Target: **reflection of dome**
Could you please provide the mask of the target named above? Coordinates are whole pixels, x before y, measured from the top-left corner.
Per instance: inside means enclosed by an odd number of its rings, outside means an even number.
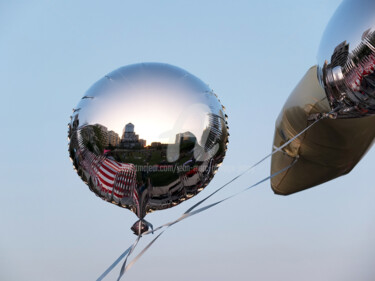
[[[130,123],[128,123],[123,130],[123,132],[121,140],[121,147],[123,148],[127,148],[142,147],[146,146],[146,141],[142,139],[139,139],[139,135],[135,134],[134,129],[135,128],[134,124]]]
[[[132,123],[128,123],[125,127],[125,131],[126,133],[130,133],[134,132],[134,125]]]
[[[132,123],[128,123],[123,130],[122,141],[129,142],[134,142],[138,141],[138,135],[135,134],[134,129],[134,125]]]

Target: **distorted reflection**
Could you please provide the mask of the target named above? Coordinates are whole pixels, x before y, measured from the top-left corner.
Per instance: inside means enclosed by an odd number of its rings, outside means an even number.
[[[149,212],[168,208],[194,196],[208,184],[224,158],[228,139],[226,116],[218,98],[202,81],[183,70],[166,64],[148,63],[123,67],[107,75],[92,86],[85,95],[72,115],[69,127],[69,153],[77,172],[95,194],[103,199],[133,211],[143,221],[144,216]],[[147,223],[140,224],[136,223],[132,228],[135,233],[147,230]]]
[[[375,19],[374,15],[375,5],[375,1],[359,0],[348,0],[343,2],[331,20],[326,30],[321,43],[318,58],[320,64],[318,74],[321,83],[325,90],[332,109],[339,108],[338,117],[344,118],[357,117],[375,114],[375,34],[374,30],[375,24]]]

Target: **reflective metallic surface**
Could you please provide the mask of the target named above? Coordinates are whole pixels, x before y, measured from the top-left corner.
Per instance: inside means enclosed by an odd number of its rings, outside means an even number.
[[[282,149],[282,153],[273,153],[271,167],[271,174],[275,174],[285,167],[294,163],[290,169],[278,174],[271,179],[271,186],[275,193],[286,195],[310,188],[350,172],[360,160],[374,142],[375,134],[375,76],[375,0],[344,0],[337,10],[327,27],[322,39],[318,56],[318,67],[312,67],[301,80],[287,100],[276,122],[273,147],[274,149],[288,142],[307,128],[309,129]],[[315,125],[308,127],[316,120],[320,120]]]
[[[141,220],[142,224],[136,223],[133,227],[134,232],[144,232],[149,226],[142,219],[148,212],[172,207],[194,196],[210,182],[225,155],[228,138],[228,130],[224,109],[217,97],[209,87],[196,77],[181,69],[170,65],[157,63],[143,63],[123,67],[108,74],[93,85],[85,94],[73,112],[69,126],[69,153],[76,171],[82,179],[97,196],[118,206],[132,210]]]
[[[285,147],[282,152],[273,154],[271,165],[271,176],[294,162],[295,164],[286,171],[278,174],[271,179],[271,187],[276,194],[287,195],[307,189],[346,174],[352,170],[372,145],[375,137],[375,116],[365,116],[361,118],[327,118],[319,121],[308,130]],[[324,91],[321,87],[317,78],[317,66],[310,69],[292,92],[284,106],[276,122],[273,144],[274,148],[282,146],[310,125],[314,121],[310,118],[331,110]]]
[[[343,118],[358,117],[366,115],[375,114],[375,7],[375,0],[344,0],[337,10],[327,26],[321,42],[318,56],[319,72],[319,79],[326,92],[331,108],[340,108],[338,112],[338,117]]]

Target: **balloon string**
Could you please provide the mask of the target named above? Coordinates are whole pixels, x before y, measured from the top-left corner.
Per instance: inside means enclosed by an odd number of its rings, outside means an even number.
[[[188,214],[201,204],[214,195],[236,180],[244,175],[259,165],[267,159],[276,153],[280,151],[296,139],[307,131],[316,124],[316,123],[325,118],[330,114],[337,110],[335,109],[330,112],[326,114],[320,116],[313,122],[308,126],[292,138],[285,143],[279,147],[275,148],[274,149],[271,153],[267,155],[257,162],[245,170],[229,181],[198,202],[188,209],[184,214]],[[169,227],[169,223],[160,226],[154,229],[153,230],[152,232],[155,232],[165,227]],[[146,232],[142,235],[147,235],[151,233],[151,230]]]
[[[126,266],[127,261],[129,257],[132,253],[137,245],[139,241],[142,236],[141,237],[141,233],[140,232],[136,240],[128,254],[125,259],[122,265],[117,281],[120,281],[121,277],[122,277],[126,270],[125,266]],[[139,222],[140,226],[139,224],[139,229],[141,229],[141,222]]]
[[[225,198],[210,204],[194,211],[187,213],[185,213],[182,215],[177,219],[176,220],[166,224],[162,226],[164,227],[168,227],[164,230],[147,245],[126,267],[124,273],[130,269],[141,257],[151,246],[166,230],[173,225],[187,218],[198,214],[211,208],[243,193],[254,187],[255,187],[289,169],[290,168],[297,162],[298,158],[296,158],[291,164],[275,173],[242,190],[236,193]],[[116,280],[119,281],[120,279]]]
[[[129,270],[141,257],[164,232],[170,227],[175,224],[187,218],[198,214],[213,207],[242,193],[274,177],[290,168],[295,164],[298,159],[295,159],[290,165],[269,176],[239,192],[225,198],[216,202],[215,202],[191,212],[182,214],[179,218],[173,221],[160,226],[154,230],[154,232],[162,228],[166,227],[166,229],[161,232],[127,265],[126,264],[129,257],[135,248],[139,241],[142,236],[138,234],[138,236],[134,243],[123,253],[119,257],[96,281],[101,281],[107,276],[109,272],[113,270],[116,265],[126,256],[119,274],[117,281],[120,281],[125,272]],[[148,234],[152,232],[147,232]]]
[[[216,190],[200,201],[187,210],[185,213],[189,213],[201,204],[218,192],[223,189],[228,185],[244,175],[259,165],[267,159],[276,153],[280,151],[285,147],[295,140],[297,138],[303,134],[318,122],[324,118],[325,117],[320,117],[291,139],[279,147],[275,148],[272,152],[248,168],[232,179]]]
[[[138,235],[138,236],[132,245],[119,256],[112,265],[111,264],[108,268],[96,281],[100,281],[104,279],[108,274],[108,273],[112,271],[117,264],[121,262],[121,261],[125,256],[125,260],[122,266],[118,279],[119,281],[125,271],[125,267],[127,260],[132,252],[133,252],[139,241],[142,236],[140,235]]]
[[[119,281],[125,272],[131,268],[139,259],[151,246],[165,231],[167,229],[164,230],[147,245],[126,267],[127,260],[131,253],[134,249],[138,242],[141,236],[147,235],[155,232],[160,230],[165,227],[168,228],[173,225],[189,217],[197,214],[238,195],[268,180],[292,167],[294,165],[298,158],[295,159],[293,163],[281,170],[267,177],[253,185],[235,194],[216,202],[201,208],[193,212],[194,209],[218,192],[223,189],[228,185],[236,180],[257,166],[276,153],[280,151],[300,136],[306,132],[318,122],[323,119],[327,118],[331,114],[337,111],[340,108],[335,108],[330,112],[319,116],[308,126],[295,136],[279,147],[275,148],[272,152],[248,168],[213,192],[203,199],[188,209],[181,217],[176,220],[162,225],[156,228],[146,232],[137,238],[133,245],[128,248],[96,281],[101,281],[122,259],[126,256],[125,260],[123,264],[117,281]]]

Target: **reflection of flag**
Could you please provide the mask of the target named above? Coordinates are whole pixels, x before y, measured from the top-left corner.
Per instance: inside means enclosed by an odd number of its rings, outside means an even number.
[[[80,131],[77,131],[77,137],[79,148],[76,155],[82,159],[80,162],[81,167],[90,175],[94,185],[99,192],[109,200],[113,200],[118,204],[122,198],[131,198],[134,202],[138,210],[139,204],[139,200],[138,193],[136,189],[136,170],[134,164],[124,164],[108,158],[105,156],[97,156],[93,153],[85,148]],[[108,152],[109,150],[104,150],[104,154]]]
[[[130,164],[119,164],[122,166],[120,171],[116,174],[114,184],[114,193],[113,191],[115,201],[120,199],[124,197],[131,197],[132,192],[136,189],[136,173],[134,165]]]
[[[352,73],[349,73],[347,80],[349,85],[353,91],[360,91],[361,89],[361,84],[363,80],[363,77],[367,76],[374,73],[375,69],[375,56],[371,55],[366,58],[354,69]]]
[[[114,180],[117,172],[119,171],[120,167],[111,163],[106,159],[105,160],[103,159],[99,166],[98,173],[98,178],[101,184],[102,190],[106,193],[112,193]]]
[[[119,203],[121,199],[125,197],[132,198],[136,206],[139,205],[138,195],[136,191],[136,170],[134,164],[123,164],[113,160],[109,159],[104,156],[97,156],[93,153],[85,149],[81,149],[79,154],[83,156],[82,166],[90,175],[94,181],[94,183],[99,187],[102,194],[106,194],[106,197],[111,196],[116,203]]]
[[[131,164],[123,164],[113,160],[109,159],[103,159],[99,166],[98,172],[97,174],[103,191],[107,193],[112,193],[115,201],[118,201],[125,196],[125,192],[128,198],[129,197],[131,190],[135,188],[136,180],[135,167]]]

